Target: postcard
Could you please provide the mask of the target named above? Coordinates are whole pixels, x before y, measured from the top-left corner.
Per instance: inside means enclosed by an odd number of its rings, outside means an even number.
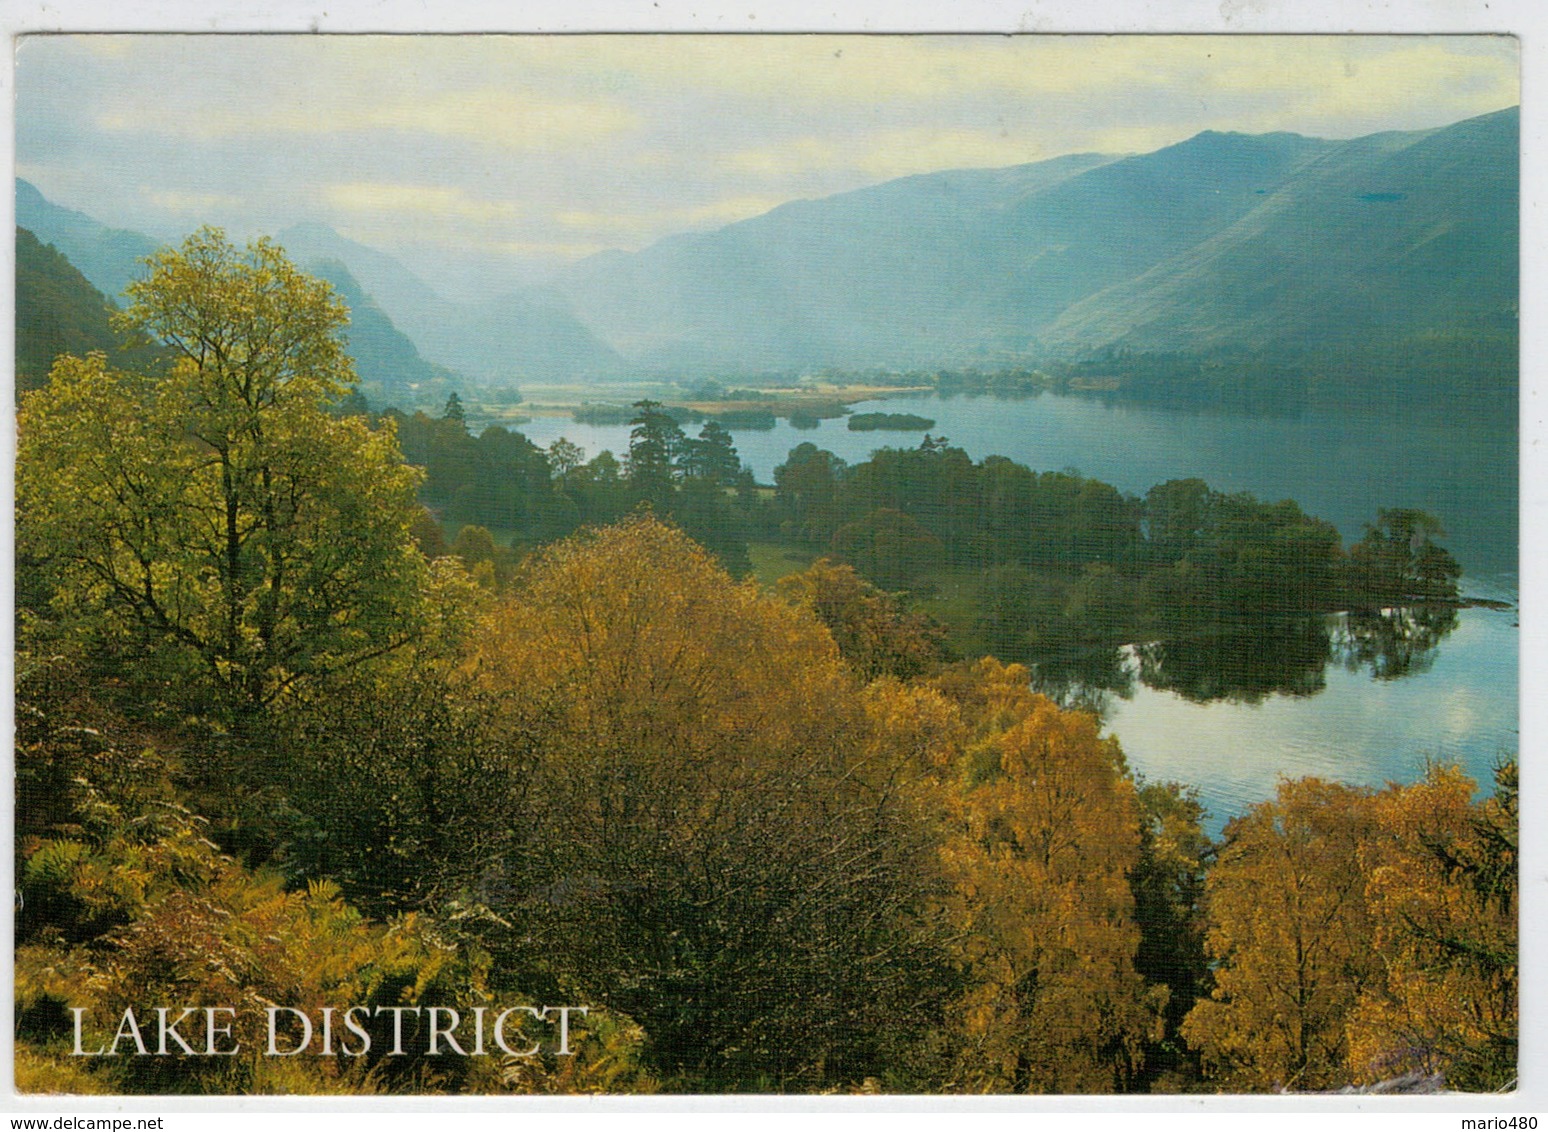
[[[1124,1096],[1500,1094],[1519,1089],[1520,41],[1509,35],[672,34],[218,35],[83,33],[20,36],[16,56],[13,1081],[17,1097]]]

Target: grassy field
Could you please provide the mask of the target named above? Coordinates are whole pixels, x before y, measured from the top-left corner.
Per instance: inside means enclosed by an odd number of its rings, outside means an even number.
[[[985,651],[975,625],[978,615],[981,575],[975,570],[944,567],[920,580],[918,587],[904,596],[905,606],[935,618],[946,626],[951,647],[963,655],[976,655]],[[779,579],[803,570],[822,555],[775,542],[750,542],[748,548],[754,576],[763,587],[772,589]]]
[[[944,567],[921,581],[917,591],[908,602],[909,606],[934,618],[947,626],[949,642],[953,649],[964,655],[975,655],[985,651],[975,626],[979,611],[979,600],[982,577],[976,570]]]
[[[816,555],[781,544],[770,542],[750,542],[747,547],[753,568],[753,577],[765,588],[772,589],[780,579],[790,574],[802,571],[815,560]]]

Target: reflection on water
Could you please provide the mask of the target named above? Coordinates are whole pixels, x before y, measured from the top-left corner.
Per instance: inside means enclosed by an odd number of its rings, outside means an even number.
[[[1325,671],[1331,658],[1331,639],[1327,617],[1265,618],[1259,626],[1222,633],[1146,643],[1134,648],[1139,678],[1147,687],[1173,692],[1194,703],[1214,702],[1256,703],[1271,695],[1311,696],[1325,688]]]
[[[1429,671],[1443,639],[1459,625],[1455,607],[1428,606],[1346,614],[1256,618],[1224,631],[1173,636],[1122,648],[1093,649],[1071,656],[1027,658],[1033,665],[1033,687],[1062,705],[1107,714],[1112,697],[1131,699],[1137,682],[1149,689],[1173,693],[1192,703],[1258,704],[1270,696],[1311,697],[1326,689],[1328,668],[1336,665],[1351,673],[1364,672],[1381,681]]]
[[[1050,698],[1062,707],[1088,711],[1104,719],[1110,714],[1113,697],[1128,699],[1134,694],[1135,670],[1128,648],[1108,648],[1094,649],[1053,659],[1029,660],[1032,689]]]
[[[1457,764],[1487,791],[1495,764],[1517,753],[1517,643],[1514,609],[1425,608],[1366,615],[1299,619],[1260,636],[1156,642],[1038,665],[1033,685],[1064,704],[1096,711],[1121,742],[1131,767],[1151,780],[1173,780],[1195,785],[1211,813],[1209,828],[1217,834],[1227,819],[1272,796],[1279,779],[1309,775],[1372,786],[1417,780],[1429,758]]]
[[[1458,615],[1454,607],[1430,607],[1384,611],[1379,614],[1352,614],[1343,618],[1333,637],[1334,652],[1351,672],[1367,667],[1377,679],[1391,679],[1427,671],[1432,667],[1439,643],[1457,627]]]

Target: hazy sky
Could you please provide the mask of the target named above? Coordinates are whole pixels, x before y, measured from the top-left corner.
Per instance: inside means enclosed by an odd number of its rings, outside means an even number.
[[[1079,151],[1144,152],[1210,129],[1349,137],[1380,130],[1429,128],[1514,104],[1519,97],[1516,41],[1497,37],[1175,37],[583,36],[554,37],[68,36],[26,38],[17,55],[16,170],[53,200],[113,224],[172,238],[208,221],[245,237],[307,219],[322,220],[355,239],[407,257],[433,284],[452,290],[472,272],[558,262],[610,247],[637,248],[670,233],[719,226],[795,198],[823,196],[898,176],[953,167],[1012,165]]]

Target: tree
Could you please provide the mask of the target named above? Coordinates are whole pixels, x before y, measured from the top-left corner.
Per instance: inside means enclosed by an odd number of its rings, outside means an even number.
[[[560,481],[565,480],[570,472],[581,466],[585,461],[585,450],[564,437],[560,437],[549,445],[547,452],[549,465],[553,476]]]
[[[1149,984],[1168,987],[1163,1036],[1147,1051],[1146,1072],[1153,1082],[1164,1082],[1172,1087],[1151,1091],[1177,1091],[1177,1082],[1198,1075],[1177,1030],[1188,1011],[1208,987],[1208,960],[1204,947],[1205,922],[1202,910],[1207,861],[1213,848],[1201,825],[1206,812],[1193,790],[1174,782],[1141,783],[1138,792],[1142,821],[1139,863],[1130,878],[1135,900],[1135,916],[1141,935],[1134,966]]]
[[[1361,855],[1376,829],[1371,792],[1309,778],[1281,784],[1276,800],[1260,804],[1227,826],[1224,845],[1207,877],[1208,932],[1205,947],[1216,965],[1214,991],[1188,1014],[1181,1032],[1202,1055],[1206,1072],[1229,1088],[1255,1092],[1278,1088],[1306,1091],[1335,1087],[1348,1081],[1346,1023],[1362,992],[1380,978],[1381,965],[1366,904]]]
[[[900,680],[920,676],[939,666],[948,657],[944,627],[926,615],[906,611],[896,598],[865,581],[850,566],[820,559],[803,572],[780,579],[778,589],[782,596],[811,610],[830,631],[844,659],[867,681],[890,675]]]
[[[786,462],[775,468],[776,499],[787,516],[791,534],[799,540],[825,545],[839,522],[835,502],[846,464],[835,455],[807,441],[790,450]]]
[[[266,239],[238,251],[215,229],[205,229],[148,260],[149,275],[131,286],[121,328],[158,340],[175,358],[164,375],[154,376],[111,370],[102,355],[60,359],[50,387],[27,396],[20,412],[17,484],[19,549],[38,562],[52,593],[51,614],[126,658],[155,656],[166,686],[185,680],[214,693],[212,705],[246,711],[270,702],[298,682],[325,676],[391,650],[412,637],[414,605],[425,565],[409,533],[416,516],[416,473],[401,462],[391,427],[373,431],[361,417],[334,418],[328,411],[354,380],[341,335],[348,313],[325,283],[302,274]]]
[[[511,818],[529,839],[493,910],[512,928],[490,940],[498,962],[552,972],[555,982],[622,1010],[645,1026],[649,1062],[680,1085],[699,1088],[800,1087],[857,1080],[892,1068],[897,1044],[913,1042],[937,986],[936,926],[918,916],[931,869],[928,833],[915,819],[899,780],[913,751],[877,740],[856,685],[825,630],[810,614],[734,582],[700,547],[647,515],[557,544],[538,555],[508,603],[491,616],[478,637],[478,676],[490,696],[503,699],[509,749],[531,751],[527,810]]]
[[[852,563],[856,569],[880,586],[900,589],[915,583],[920,576],[940,567],[944,562],[946,550],[941,541],[910,515],[893,509],[881,508],[841,527],[834,534],[831,545],[834,555]]]
[[[1434,541],[1445,533],[1438,520],[1423,511],[1406,508],[1380,509],[1376,524],[1368,524],[1364,538],[1350,549],[1357,585],[1363,586],[1365,599],[1372,605],[1406,604],[1417,601],[1455,599],[1462,568],[1451,555]]]
[[[459,395],[454,390],[449,396],[442,415],[442,419],[465,427],[466,417],[465,408]]]
[[[1216,496],[1202,479],[1193,478],[1180,480],[1175,479],[1152,487],[1145,497],[1144,512],[1149,546],[1153,555],[1162,562],[1174,562],[1204,547],[1214,521],[1210,513]]]
[[[685,440],[682,430],[673,418],[664,411],[661,403],[646,399],[634,404],[639,413],[632,421],[631,439],[628,457],[628,478],[633,489],[640,497],[662,506],[670,498],[676,474],[676,462]]]
[[[1365,852],[1366,892],[1386,976],[1367,989],[1350,1021],[1350,1075],[1363,1084],[1408,1073],[1441,1074],[1448,1088],[1473,1092],[1507,1091],[1517,1077],[1518,976],[1517,966],[1518,803],[1514,762],[1498,769],[1494,797],[1472,802],[1474,783],[1452,766],[1432,766],[1421,782],[1383,792],[1375,802],[1379,833]]]
[[[942,859],[953,888],[942,909],[954,932],[954,956],[968,986],[952,1010],[962,1078],[973,1089],[1024,1092],[1110,1092],[1135,1083],[1146,1039],[1156,1037],[1165,992],[1147,989],[1133,963],[1141,941],[1129,878],[1140,864],[1140,811],[1116,741],[1099,735],[1095,716],[1065,710],[1029,690],[1027,670],[986,659],[969,671],[949,674],[939,685],[959,702],[969,736],[961,757],[944,783]]]
[[[684,441],[682,463],[687,476],[706,479],[720,486],[729,486],[735,483],[741,465],[731,433],[716,421],[710,420],[705,423],[697,439]]]

